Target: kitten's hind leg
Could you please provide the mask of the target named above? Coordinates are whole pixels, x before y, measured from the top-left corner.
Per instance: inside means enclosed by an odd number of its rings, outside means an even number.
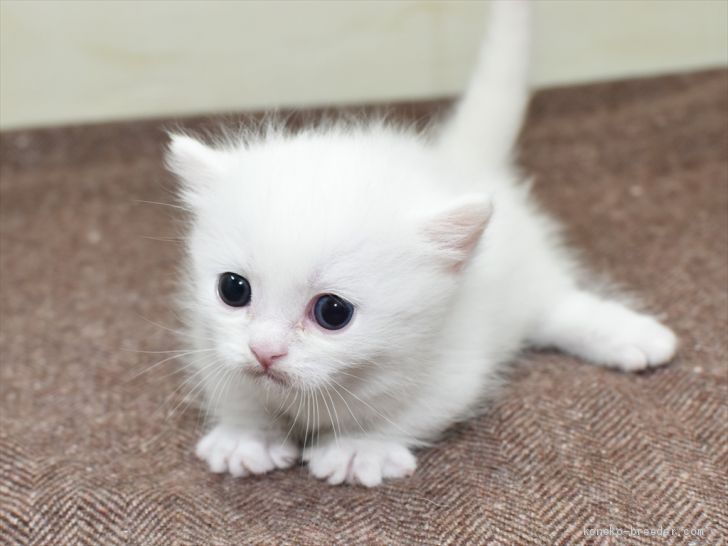
[[[629,371],[636,371],[670,362],[677,348],[677,339],[674,333],[651,316],[634,311],[619,302],[606,300],[589,293],[575,290],[568,293],[546,312],[529,339],[534,346],[558,348],[597,364]]]

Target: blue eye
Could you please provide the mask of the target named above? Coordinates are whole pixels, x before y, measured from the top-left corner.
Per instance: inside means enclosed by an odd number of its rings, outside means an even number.
[[[332,294],[325,294],[318,297],[313,306],[313,317],[320,326],[328,330],[338,330],[349,324],[354,312],[354,308],[352,304],[342,298]]]
[[[246,305],[250,302],[251,296],[251,288],[249,282],[243,277],[235,273],[227,272],[220,275],[218,282],[218,291],[220,296],[224,303],[232,307],[241,307]]]

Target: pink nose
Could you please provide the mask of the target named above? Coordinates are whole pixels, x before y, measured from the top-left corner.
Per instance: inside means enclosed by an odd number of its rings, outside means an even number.
[[[262,367],[266,370],[271,367],[275,360],[279,359],[287,355],[287,349],[283,347],[265,344],[255,345],[250,344],[249,347],[255,357]]]

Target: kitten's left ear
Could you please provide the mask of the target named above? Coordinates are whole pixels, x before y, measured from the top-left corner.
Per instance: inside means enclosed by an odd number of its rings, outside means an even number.
[[[449,269],[455,272],[460,271],[467,261],[478,243],[492,215],[492,207],[489,200],[481,196],[468,196],[454,203],[444,210],[431,217],[424,227],[424,234],[429,243],[433,244]]]
[[[194,208],[199,202],[200,197],[210,186],[217,179],[223,174],[226,157],[225,153],[214,149],[193,138],[183,135],[171,134],[166,160],[167,168],[178,177],[182,184],[180,191],[180,197],[188,205]]]

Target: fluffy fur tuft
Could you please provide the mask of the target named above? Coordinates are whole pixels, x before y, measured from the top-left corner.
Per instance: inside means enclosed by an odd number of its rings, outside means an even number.
[[[453,423],[470,415],[494,380],[494,372],[525,345],[558,347],[598,364],[633,371],[668,362],[677,347],[674,334],[654,319],[596,295],[580,282],[576,262],[563,247],[556,226],[532,201],[509,159],[527,103],[528,4],[524,0],[496,1],[494,21],[469,89],[435,140],[383,124],[331,124],[291,135],[275,129],[233,137],[212,148],[188,136],[172,136],[167,162],[180,181],[180,198],[191,212],[185,304],[195,342],[194,372],[216,426],[199,442],[197,453],[215,471],[241,476],[287,467],[302,455],[313,475],[334,484],[346,481],[375,486],[385,479],[407,476],[417,465],[411,449],[432,440]],[[341,330],[327,330],[316,323],[312,308],[320,294],[335,294],[354,305],[353,319]],[[227,271],[246,278],[252,290],[249,304],[238,307],[226,305],[218,293],[218,278]]]

